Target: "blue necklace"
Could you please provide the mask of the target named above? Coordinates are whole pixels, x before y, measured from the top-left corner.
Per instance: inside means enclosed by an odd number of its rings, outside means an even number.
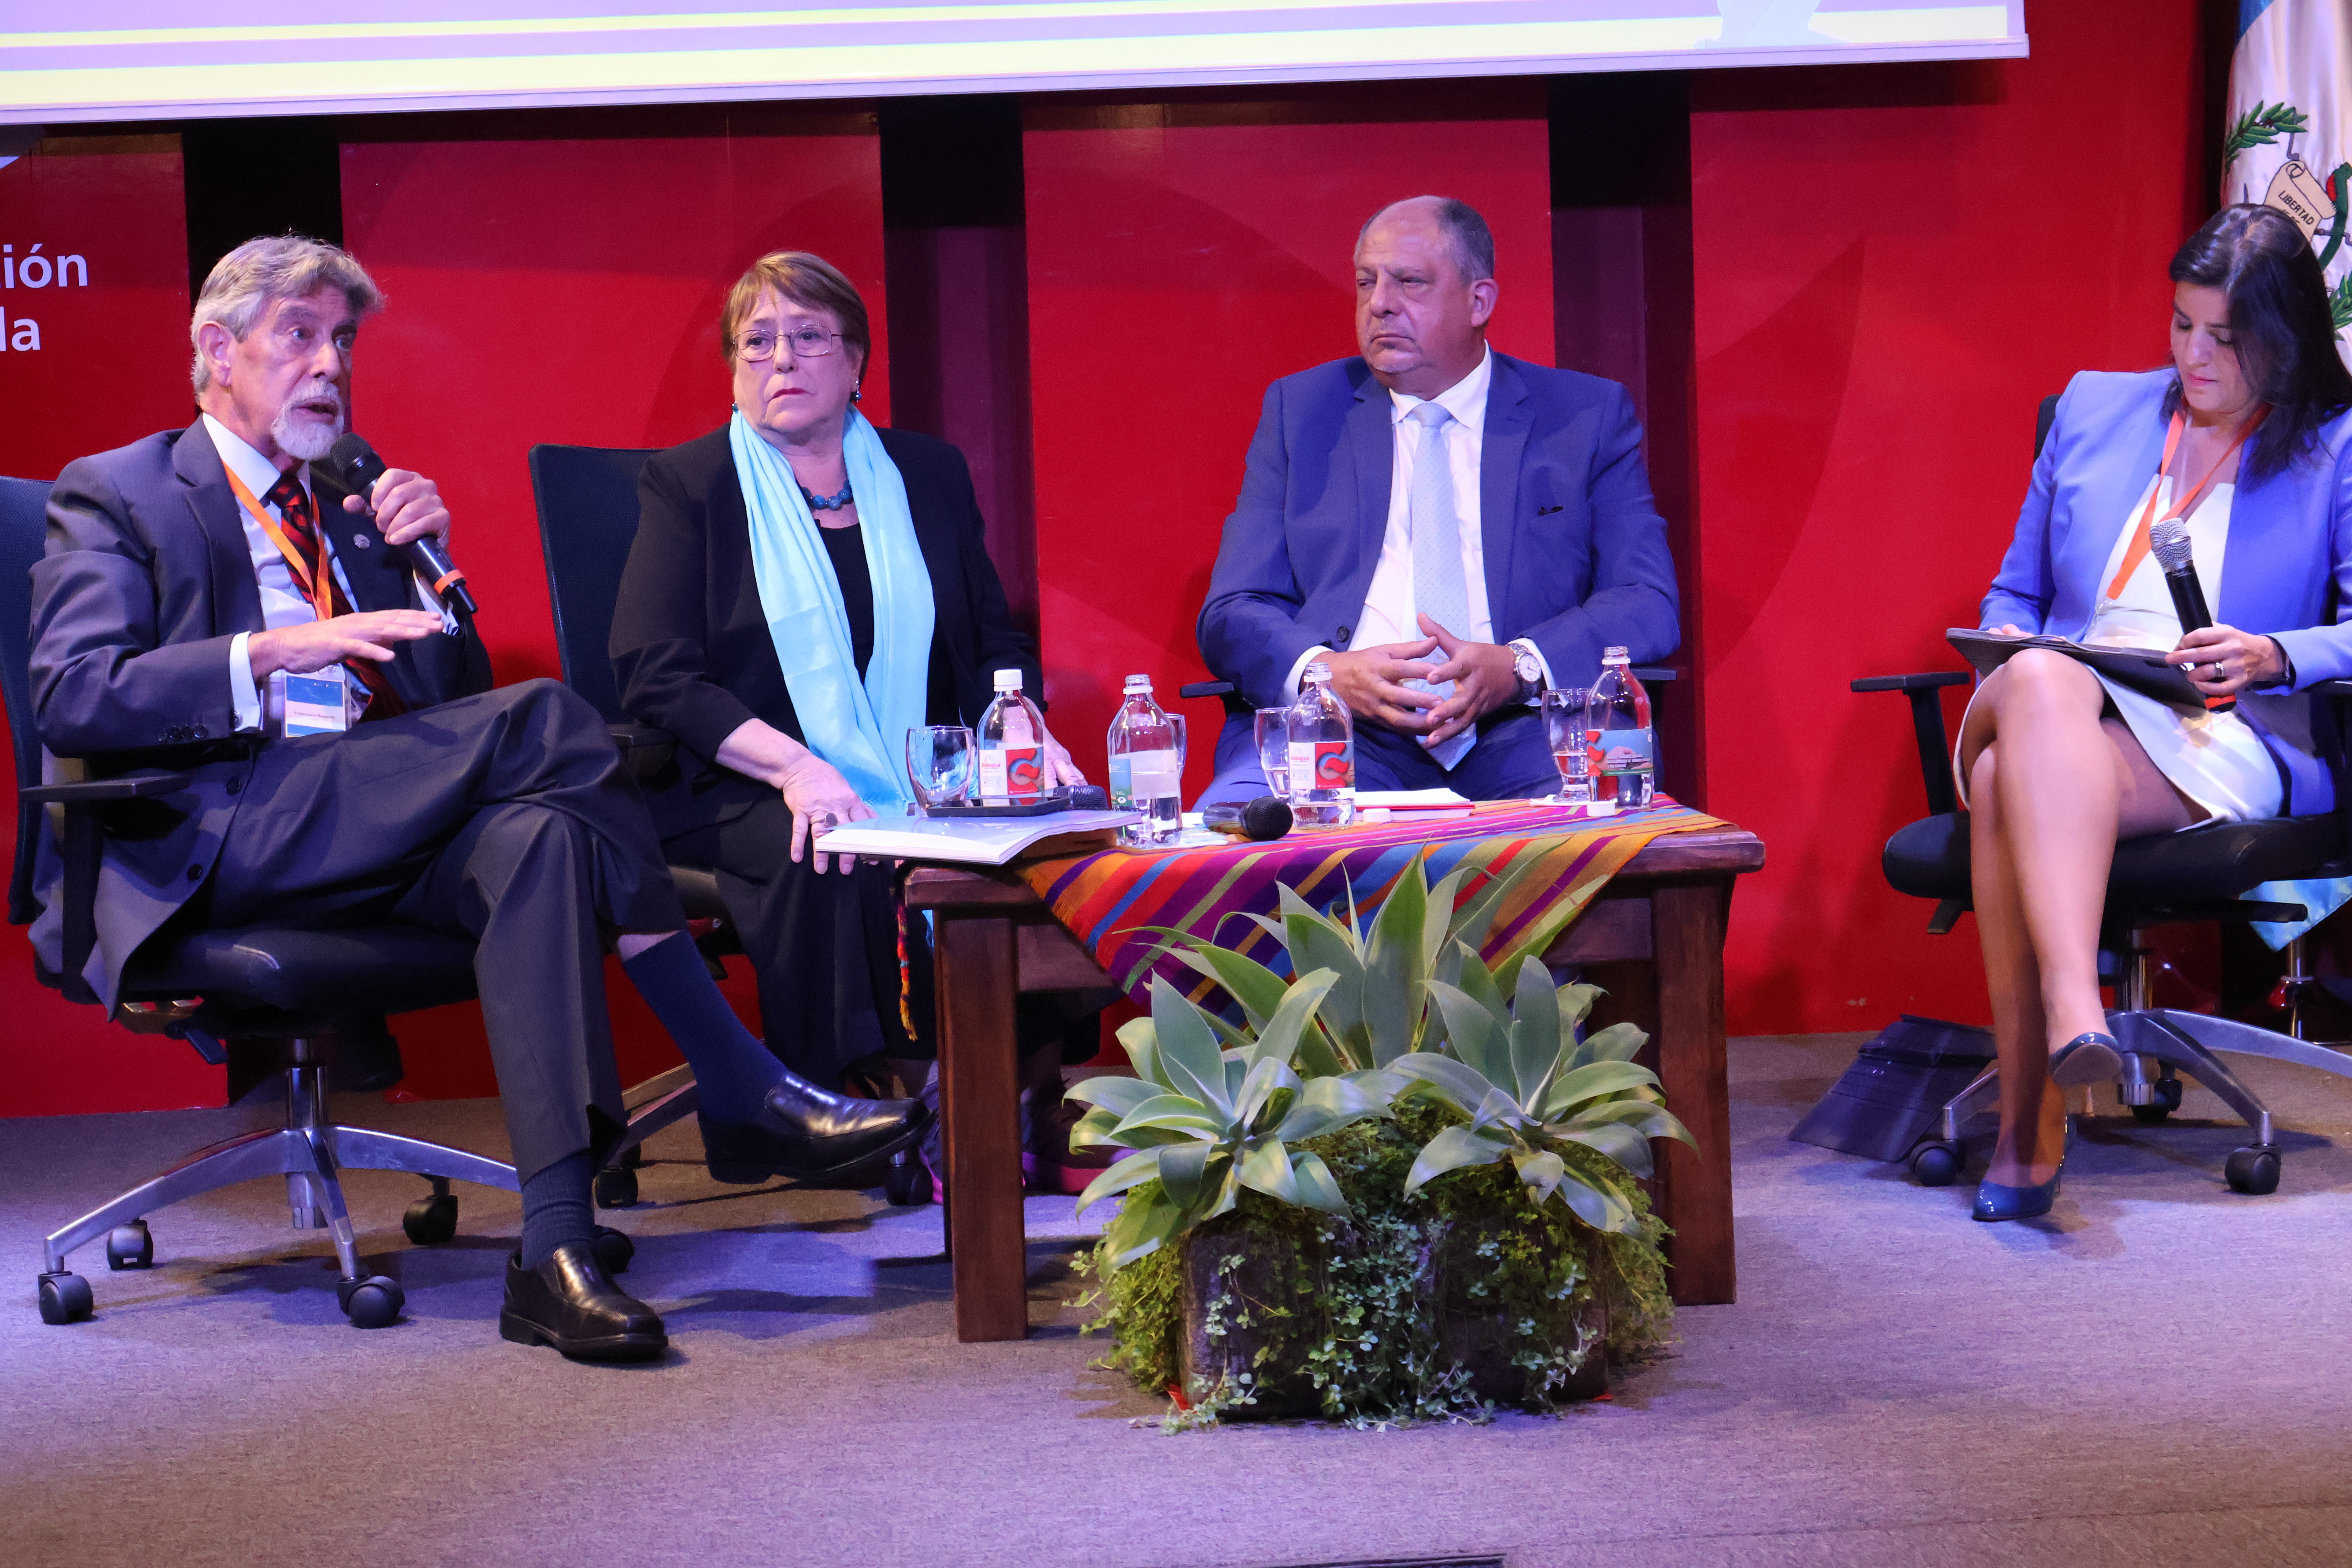
[[[801,492],[812,511],[845,510],[854,501],[852,487],[845,483],[837,493],[824,497],[818,497],[803,486]]]

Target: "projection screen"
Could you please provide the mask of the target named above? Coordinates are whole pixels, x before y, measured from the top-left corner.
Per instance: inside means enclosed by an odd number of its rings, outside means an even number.
[[[1027,0],[987,5],[869,0],[758,8],[714,0],[89,0],[66,6],[4,0],[0,21],[0,123],[35,124],[134,119],[1147,87],[2008,57],[2027,53],[2022,0],[1969,5],[1905,0]]]

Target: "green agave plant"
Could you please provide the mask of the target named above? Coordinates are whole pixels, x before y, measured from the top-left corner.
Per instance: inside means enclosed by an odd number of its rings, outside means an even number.
[[[1461,966],[1461,985],[1432,980],[1429,990],[1446,1024],[1444,1050],[1407,1054],[1392,1062],[1393,1072],[1414,1081],[1406,1094],[1425,1094],[1468,1119],[1466,1125],[1447,1126],[1423,1146],[1405,1184],[1408,1194],[1448,1171],[1508,1160],[1538,1203],[1557,1194],[1574,1214],[1598,1230],[1623,1233],[1635,1228],[1637,1212],[1622,1186],[1607,1173],[1611,1164],[1640,1178],[1654,1173],[1649,1140],[1667,1136],[1696,1148],[1685,1126],[1662,1104],[1654,1074],[1631,1060],[1647,1037],[1630,1024],[1615,1024],[1578,1041],[1573,1027],[1586,1017],[1598,988],[1588,985],[1556,986],[1543,964],[1532,955],[1520,962],[1513,1003],[1507,1003],[1492,973],[1474,955]],[[1571,1144],[1602,1155],[1610,1164],[1570,1163],[1561,1152]]]
[[[1383,1075],[1330,1075],[1303,1080],[1290,1062],[1339,977],[1316,970],[1289,986],[1252,1037],[1231,1048],[1220,1047],[1218,1020],[1155,976],[1150,1017],[1129,1021],[1118,1032],[1138,1076],[1092,1078],[1072,1088],[1070,1096],[1093,1107],[1072,1131],[1072,1146],[1105,1145],[1132,1149],[1087,1186],[1077,1209],[1157,1179],[1160,1187],[1144,1201],[1129,1200],[1106,1233],[1117,1265],[1123,1266],[1202,1222],[1231,1210],[1244,1186],[1286,1203],[1344,1215],[1350,1211],[1321,1157],[1291,1145],[1371,1117],[1387,1116],[1392,1094],[1404,1081]]]
[[[1126,1205],[1107,1233],[1118,1266],[1234,1206],[1240,1187],[1344,1216],[1349,1210],[1321,1158],[1293,1144],[1366,1119],[1391,1116],[1399,1099],[1423,1094],[1464,1116],[1419,1151],[1408,1192],[1451,1170],[1508,1159],[1538,1203],[1557,1194],[1583,1221],[1603,1231],[1632,1231],[1636,1211],[1620,1182],[1561,1153],[1567,1144],[1591,1151],[1633,1177],[1651,1175],[1650,1137],[1692,1138],[1661,1100],[1654,1074],[1631,1061],[1646,1037],[1623,1023],[1576,1040],[1598,988],[1555,986],[1538,955],[1583,903],[1562,901],[1489,967],[1477,950],[1507,893],[1537,867],[1527,863],[1462,899],[1479,865],[1464,865],[1432,889],[1418,858],[1396,880],[1366,931],[1349,889],[1347,921],[1318,911],[1288,886],[1280,887],[1281,918],[1245,914],[1289,952],[1296,981],[1206,939],[1160,927],[1163,950],[1224,988],[1243,1012],[1237,1025],[1189,1000],[1160,977],[1152,980],[1151,1016],[1118,1031],[1138,1076],[1088,1079],[1069,1094],[1092,1108],[1073,1131],[1072,1143],[1132,1149],[1082,1194],[1079,1209],[1157,1179],[1158,1192]],[[1515,1004],[1505,999],[1496,971],[1516,975]]]
[[[1405,1055],[1436,1048],[1446,1037],[1444,1017],[1433,1005],[1432,983],[1460,986],[1468,965],[1486,972],[1477,952],[1507,894],[1540,867],[1526,860],[1464,899],[1463,890],[1486,867],[1466,862],[1431,889],[1418,857],[1398,878],[1366,930],[1349,888],[1346,921],[1320,912],[1286,884],[1278,886],[1281,918],[1243,913],[1287,952],[1294,974],[1328,972],[1334,979],[1297,1047],[1297,1065],[1309,1078],[1385,1068]],[[1254,959],[1204,938],[1167,928],[1152,928],[1165,952],[1226,989],[1244,1014],[1241,1026],[1207,1014],[1213,1026],[1238,1046],[1263,1030],[1287,996],[1291,983]],[[1583,906],[1583,900],[1563,900],[1496,959],[1496,970],[1511,973],[1523,959],[1539,954]]]

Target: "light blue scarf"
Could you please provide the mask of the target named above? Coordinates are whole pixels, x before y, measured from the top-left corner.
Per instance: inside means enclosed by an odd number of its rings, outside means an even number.
[[[756,586],[805,742],[819,756],[840,772],[865,804],[884,815],[897,816],[912,797],[902,762],[907,732],[924,724],[935,604],[902,479],[871,424],[853,407],[844,438],[845,468],[857,507],[873,590],[875,630],[873,653],[862,682],[855,667],[850,628],[839,584],[806,500],[788,462],[736,412],[730,421],[730,446],[747,506]]]

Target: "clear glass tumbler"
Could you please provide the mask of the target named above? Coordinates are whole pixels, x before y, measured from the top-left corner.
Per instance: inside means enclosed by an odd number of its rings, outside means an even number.
[[[1547,738],[1560,781],[1559,794],[1546,799],[1548,804],[1589,805],[1594,799],[1590,741],[1585,724],[1590,690],[1576,689],[1555,689],[1544,691],[1538,703]]]
[[[1262,768],[1267,781],[1268,793],[1286,802],[1290,799],[1289,781],[1288,706],[1256,710],[1255,716],[1255,739]]]
[[[937,805],[961,805],[968,803],[971,787],[975,753],[972,730],[961,726],[932,726],[908,731],[906,748],[907,769],[919,807],[926,810]]]

